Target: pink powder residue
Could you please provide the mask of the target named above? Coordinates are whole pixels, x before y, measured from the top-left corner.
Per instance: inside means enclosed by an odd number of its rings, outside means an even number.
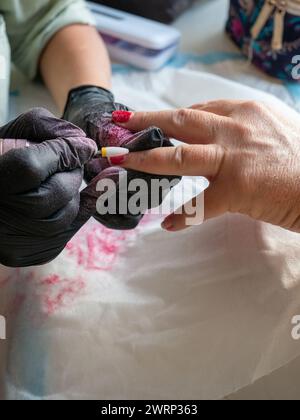
[[[109,271],[113,269],[119,255],[123,252],[130,240],[136,237],[136,232],[132,231],[123,232],[110,230],[98,224],[93,224],[91,223],[84,227],[82,231],[67,245],[66,249],[67,255],[75,261],[77,265],[89,271],[95,270],[98,271]]]
[[[146,214],[139,228],[133,231],[116,231],[110,230],[95,222],[90,222],[85,225],[79,233],[66,247],[65,254],[68,258],[66,261],[62,255],[61,264],[70,264],[74,273],[74,265],[80,269],[80,274],[74,275],[59,274],[55,271],[47,275],[41,275],[40,269],[34,269],[28,270],[16,269],[11,273],[3,277],[0,281],[0,288],[11,284],[13,289],[16,285],[20,291],[16,292],[9,303],[8,307],[11,314],[15,314],[19,312],[22,305],[27,304],[31,309],[31,318],[36,320],[40,323],[43,322],[43,318],[54,315],[62,309],[70,306],[83,294],[88,282],[88,276],[85,276],[85,272],[105,272],[113,270],[119,258],[129,245],[138,235],[145,225],[155,220],[157,216]],[[40,308],[41,312],[37,309]]]
[[[119,232],[110,230],[96,223],[88,223],[72,241],[68,243],[65,251],[66,255],[70,259],[68,263],[74,268],[74,263],[82,270],[87,271],[109,271],[113,269],[121,253],[126,249],[126,245],[136,236],[136,231]],[[73,303],[83,293],[88,281],[84,274],[81,270],[81,275],[68,277],[59,275],[56,272],[43,278],[36,282],[36,289],[41,305],[43,313],[47,316],[53,315],[63,308],[67,307]]]
[[[98,141],[100,147],[113,146],[121,146],[127,144],[133,136],[132,132],[122,127],[116,125],[112,122],[111,115],[103,116],[102,119],[101,124],[99,128]]]
[[[7,315],[15,316],[19,313],[22,306],[25,305],[26,313],[30,318],[32,322],[43,322],[43,318],[54,314],[58,311],[72,304],[84,291],[87,282],[79,275],[71,277],[52,274],[45,276],[40,276],[36,270],[24,271],[17,269],[9,276],[1,280],[0,286],[6,286],[10,287],[11,293],[9,294],[5,311]]]
[[[58,275],[54,274],[55,275],[50,275],[41,281],[40,285],[46,285],[50,286],[58,284],[60,281],[60,277]]]
[[[76,278],[72,280],[67,278],[60,278],[56,276],[58,280],[59,287],[51,287],[39,292],[41,299],[42,310],[45,314],[49,316],[54,314],[58,311],[65,307],[69,306],[82,292],[86,286],[86,282],[80,277]],[[57,283],[53,283],[49,286],[57,285]]]

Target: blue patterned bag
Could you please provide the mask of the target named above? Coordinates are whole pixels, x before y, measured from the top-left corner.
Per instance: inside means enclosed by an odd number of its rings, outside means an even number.
[[[227,31],[233,40],[251,60],[254,64],[265,72],[280,79],[298,82],[300,81],[300,0],[231,0],[229,18],[227,24]]]

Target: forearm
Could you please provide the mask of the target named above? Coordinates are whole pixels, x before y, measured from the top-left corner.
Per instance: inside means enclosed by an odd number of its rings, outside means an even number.
[[[41,56],[40,66],[40,70],[45,83],[55,100],[60,110],[63,111],[69,91],[74,88],[83,85],[95,85],[110,89],[111,85],[111,70],[109,58],[104,44],[98,34],[95,28],[85,25],[80,25],[76,24],[64,28],[56,34],[48,44]]]

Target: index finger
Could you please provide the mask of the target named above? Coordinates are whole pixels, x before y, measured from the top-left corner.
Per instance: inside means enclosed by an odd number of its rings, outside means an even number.
[[[191,144],[207,144],[214,143],[225,122],[228,120],[228,117],[223,116],[204,111],[187,108],[188,109],[171,110],[155,112],[144,112],[128,113],[129,121],[125,123],[118,123],[118,112],[113,113],[113,118],[114,122],[134,132],[140,131],[151,126],[159,127],[167,136]]]
[[[204,176],[208,178],[212,178],[218,174],[224,157],[224,152],[221,146],[215,145],[202,145],[192,146],[184,145],[182,146],[161,148],[143,152],[131,153],[125,157],[125,161],[120,166],[125,168],[147,173],[161,175],[172,176]]]

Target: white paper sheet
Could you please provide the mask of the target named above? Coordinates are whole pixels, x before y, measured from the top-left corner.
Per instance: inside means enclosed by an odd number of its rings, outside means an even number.
[[[109,231],[94,222],[89,223],[58,259],[45,267],[21,270],[1,269],[0,312],[8,317],[8,340],[0,345],[2,366],[2,395],[9,399],[89,399],[222,398],[280,367],[300,354],[300,344],[291,337],[291,320],[296,313],[300,313],[300,248],[298,235],[239,216],[226,216],[178,234],[168,234],[161,231],[159,218],[148,216],[136,231],[123,233]],[[184,69],[167,69],[151,76],[141,73],[119,74],[114,77],[114,88],[118,99],[137,109],[158,109],[218,98],[272,99],[262,93],[208,74]],[[32,89],[19,84],[19,95],[14,100],[15,110],[19,112],[32,100]],[[37,90],[35,102],[46,103],[43,91]]]

